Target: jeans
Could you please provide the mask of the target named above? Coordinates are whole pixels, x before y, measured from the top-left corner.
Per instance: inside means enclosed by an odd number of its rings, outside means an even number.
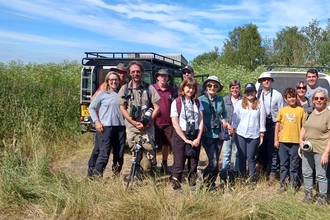
[[[284,186],[286,177],[289,176],[290,180],[290,184],[294,187],[297,187],[299,179],[298,178],[299,173],[298,171],[300,163],[300,159],[298,154],[299,144],[295,143],[280,143],[279,155],[280,159],[280,182],[281,186]]]
[[[302,170],[303,174],[305,191],[309,193],[312,193],[313,183],[313,168],[315,168],[316,174],[316,180],[318,183],[320,196],[325,198],[327,194],[328,182],[326,175],[327,169],[327,165],[323,166],[320,163],[322,155],[317,153],[310,153],[303,151],[302,152]]]
[[[255,174],[256,162],[255,158],[260,141],[260,138],[253,139],[249,138],[245,138],[237,134],[235,134],[235,141],[237,146],[239,159],[239,170],[242,176],[245,177],[246,175],[246,161],[248,161],[248,165],[249,175],[252,181],[256,180],[255,179]]]
[[[226,169],[228,170],[232,167],[230,166],[231,162],[232,150],[234,147],[234,170],[237,171],[239,170],[239,163],[238,152],[236,144],[234,143],[233,142],[232,136],[230,136],[230,140],[224,141],[223,144],[223,156],[222,169]]]
[[[223,141],[218,138],[214,138],[202,137],[202,143],[207,155],[208,159],[208,164],[203,173],[204,181],[207,185],[213,185],[216,180],[217,176],[219,172],[219,160]]]

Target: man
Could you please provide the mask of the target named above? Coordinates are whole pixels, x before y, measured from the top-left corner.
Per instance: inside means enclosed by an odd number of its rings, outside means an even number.
[[[263,166],[264,170],[270,172],[269,177],[269,184],[273,184],[275,180],[276,176],[275,177],[276,170],[278,166],[278,149],[274,145],[274,135],[276,122],[276,118],[279,111],[279,109],[283,107],[283,98],[281,93],[271,87],[272,82],[274,82],[274,79],[269,72],[261,74],[257,81],[262,84],[263,90],[258,93],[258,97],[261,102],[263,102],[266,110],[266,131],[264,135],[264,139],[262,144],[259,148],[258,151],[260,161]]]
[[[160,112],[157,116],[155,120],[155,134],[156,142],[158,146],[162,146],[162,161],[161,166],[160,173],[165,174],[170,174],[168,167],[167,161],[170,147],[173,130],[173,128],[170,115],[171,105],[174,93],[174,89],[172,86],[166,85],[171,76],[166,70],[162,69],[155,74],[155,78],[159,81],[153,85],[160,97],[159,103],[160,107]]]
[[[318,79],[319,79],[318,72],[316,69],[309,69],[306,74],[307,89],[306,96],[310,102],[311,100],[312,102],[311,98],[314,92],[318,89],[324,90],[328,96],[328,92],[327,89],[324,88],[317,85]]]
[[[181,70],[182,72],[183,79],[187,79],[185,78],[190,77],[194,78],[194,71],[192,67],[187,65],[188,66],[186,66]],[[204,95],[204,91],[202,85],[198,84],[197,90],[198,94],[198,96],[200,96]],[[178,97],[178,91],[180,87],[181,83],[176,87],[175,91],[174,98]]]
[[[120,106],[120,110],[125,119],[126,132],[127,136],[127,140],[128,144],[131,149],[134,147],[133,144],[134,138],[138,136],[143,136],[143,138],[147,138],[151,142],[150,138],[154,140],[154,128],[153,121],[156,117],[159,112],[160,107],[158,103],[160,98],[157,92],[154,87],[149,85],[141,79],[144,73],[144,68],[140,62],[136,61],[131,61],[128,66],[128,72],[132,80],[126,85],[121,87],[119,91],[117,96],[116,101]],[[150,148],[148,152],[144,151],[140,162],[139,160],[136,168],[139,175],[141,166],[144,172],[149,172],[156,166],[155,161],[155,152]],[[147,116],[147,110],[152,107],[153,111],[151,115],[151,119],[148,123],[144,123],[140,120]]]

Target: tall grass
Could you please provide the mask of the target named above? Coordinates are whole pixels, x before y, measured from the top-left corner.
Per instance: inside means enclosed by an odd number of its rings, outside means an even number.
[[[330,215],[330,207],[321,208],[315,205],[305,205],[300,202],[303,196],[303,191],[296,194],[289,191],[280,195],[276,191],[277,186],[269,187],[263,179],[254,191],[249,190],[247,186],[236,184],[235,190],[230,192],[223,191],[208,192],[201,190],[191,193],[188,185],[183,185],[183,193],[180,197],[175,196],[168,181],[164,180],[155,181],[147,180],[140,186],[134,186],[132,190],[127,190],[122,178],[105,177],[102,181],[91,181],[86,178],[86,164],[93,144],[91,137],[87,134],[83,135],[79,134],[78,120],[79,112],[79,81],[80,65],[75,62],[69,62],[41,64],[23,64],[18,61],[6,64],[0,63],[0,123],[0,219],[163,219],[328,219]]]

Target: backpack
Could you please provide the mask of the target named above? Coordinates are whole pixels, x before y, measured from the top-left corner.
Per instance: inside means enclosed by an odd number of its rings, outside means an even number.
[[[181,96],[179,96],[175,99],[176,101],[176,105],[178,113],[178,117],[180,116],[182,104],[182,99],[184,99],[184,97],[180,95]],[[196,101],[196,104],[199,111],[200,105],[200,101],[197,99],[195,100],[192,100],[192,106],[194,103],[194,101]]]

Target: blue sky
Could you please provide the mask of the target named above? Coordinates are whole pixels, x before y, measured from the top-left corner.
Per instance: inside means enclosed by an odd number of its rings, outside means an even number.
[[[320,20],[320,25],[323,29],[330,16],[330,0],[288,0],[284,1],[274,0],[230,0],[166,0],[160,1],[130,0],[16,0],[0,1],[0,62],[7,62],[11,60],[20,60],[24,62],[59,62],[63,60],[76,60],[80,61],[86,51],[125,52],[153,52],[161,54],[172,53],[179,53],[184,55],[188,61],[200,54],[213,50],[215,46],[221,48],[230,31],[237,27],[250,23],[256,24],[262,37],[274,37],[278,31],[287,26],[307,26],[314,19]]]

